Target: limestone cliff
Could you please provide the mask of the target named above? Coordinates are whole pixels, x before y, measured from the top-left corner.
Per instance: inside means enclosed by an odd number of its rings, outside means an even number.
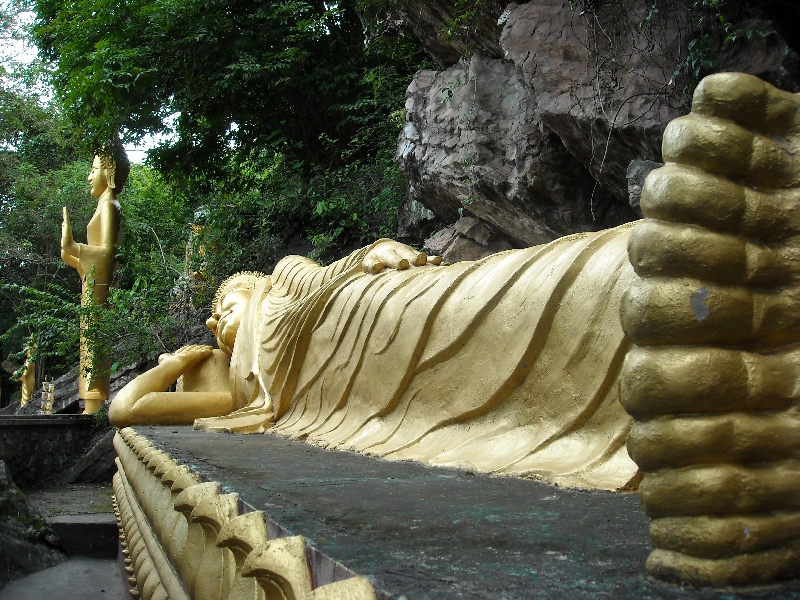
[[[662,130],[671,119],[687,112],[694,79],[693,72],[738,71],[750,72],[787,90],[800,91],[800,59],[791,44],[767,15],[741,5],[736,12],[735,28],[703,27],[703,14],[676,0],[578,0],[534,0],[526,4],[480,3],[482,12],[465,35],[448,38],[440,33],[464,7],[455,0],[411,1],[400,3],[398,16],[445,70],[418,72],[407,91],[406,120],[395,159],[410,183],[407,204],[402,212],[400,237],[410,241],[421,234],[429,238],[428,251],[443,252],[447,260],[479,257],[500,249],[543,243],[569,233],[603,229],[638,217],[638,188],[647,171],[659,163]],[[472,221],[456,223],[465,217],[475,220],[487,232],[471,237],[463,232],[477,228]],[[429,234],[439,223],[453,224],[433,237]],[[732,31],[737,39],[725,41]]]

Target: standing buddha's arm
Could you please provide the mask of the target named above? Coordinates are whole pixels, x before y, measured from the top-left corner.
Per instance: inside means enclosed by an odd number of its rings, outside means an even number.
[[[93,266],[96,271],[95,277],[104,280],[108,279],[114,259],[114,248],[117,240],[120,219],[118,206],[112,202],[105,202],[99,207],[100,213],[101,231],[100,243],[96,245],[74,242],[69,215],[65,206],[63,210],[62,239],[61,255],[63,260],[78,271],[81,276],[89,272]]]
[[[81,268],[78,254],[80,250],[78,244],[74,241],[69,214],[66,207],[62,207],[62,211],[63,219],[62,224],[61,247],[61,257],[63,261],[71,267],[77,270],[82,279],[84,274]]]

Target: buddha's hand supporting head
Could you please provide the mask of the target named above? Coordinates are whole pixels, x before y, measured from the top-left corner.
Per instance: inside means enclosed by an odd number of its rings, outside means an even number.
[[[371,248],[362,261],[362,268],[365,273],[376,274],[386,269],[403,270],[413,267],[425,266],[426,264],[439,265],[442,261],[441,257],[435,256],[429,256],[405,244],[392,240],[381,240]]]
[[[657,576],[703,584],[753,583],[797,574],[796,548],[800,545],[800,419],[795,389],[800,381],[800,141],[800,95],[785,93],[750,75],[726,73],[706,78],[695,91],[691,115],[674,120],[664,133],[663,154],[666,165],[650,174],[643,189],[641,206],[646,219],[634,228],[629,244],[629,257],[638,277],[623,299],[621,317],[626,334],[639,346],[627,355],[620,382],[621,403],[636,420],[628,440],[629,452],[645,474],[639,493],[646,513],[654,519],[651,527],[654,549],[647,568]]]
[[[260,280],[266,277],[264,274],[255,272],[242,272],[234,275],[225,280],[219,287],[212,303],[212,316],[205,322],[209,329],[215,334],[219,347],[228,354],[232,354],[235,341],[238,331],[249,304],[253,291]]]

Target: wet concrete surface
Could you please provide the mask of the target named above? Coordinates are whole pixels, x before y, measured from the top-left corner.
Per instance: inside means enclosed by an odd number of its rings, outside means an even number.
[[[54,567],[43,570],[11,583],[0,591],[0,600],[44,600],[48,599],[69,600],[132,600],[115,560],[80,557],[71,559]]]
[[[316,549],[370,580],[393,597],[410,600],[432,598],[602,598],[707,599],[800,598],[800,582],[736,589],[690,589],[655,581],[647,576],[644,565],[651,548],[647,520],[636,495],[564,489],[535,481],[494,477],[462,471],[427,467],[417,463],[388,461],[347,452],[330,451],[273,435],[229,435],[193,431],[188,427],[135,427],[138,432],[207,479],[217,481],[293,534],[303,534]]]

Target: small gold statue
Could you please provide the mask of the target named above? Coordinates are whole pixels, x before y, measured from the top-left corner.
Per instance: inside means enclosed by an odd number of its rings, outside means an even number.
[[[95,156],[88,178],[91,195],[98,199],[97,207],[87,227],[87,244],[74,242],[69,215],[66,206],[63,210],[61,246],[61,258],[77,271],[82,281],[82,303],[106,304],[115,266],[115,247],[120,236],[120,209],[117,196],[127,179],[130,169],[130,165],[123,149],[114,145],[114,149]],[[85,401],[85,414],[97,412],[108,398],[109,388],[109,378],[107,374],[94,372],[92,368],[93,359],[87,347],[82,323],[81,333],[79,397]]]
[[[18,381],[21,385],[20,407],[24,407],[29,402],[35,389],[35,372],[36,364],[33,359],[35,355],[35,348],[29,346],[25,348],[26,361],[23,366],[12,377],[12,381]]]
[[[51,415],[53,409],[55,397],[55,381],[42,381],[42,400],[40,413],[44,415]]]

